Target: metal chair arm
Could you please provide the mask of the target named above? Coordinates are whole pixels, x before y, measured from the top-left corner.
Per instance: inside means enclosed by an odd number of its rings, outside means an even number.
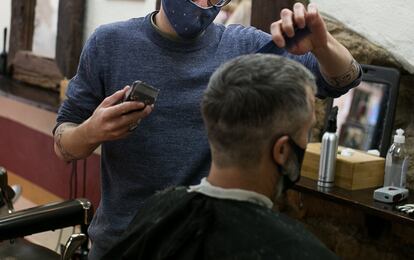
[[[6,216],[0,217],[0,240],[12,239],[46,231],[58,229],[70,226],[81,225],[88,225],[92,219],[93,213],[92,205],[88,199],[75,199],[66,201],[48,204],[15,212]]]

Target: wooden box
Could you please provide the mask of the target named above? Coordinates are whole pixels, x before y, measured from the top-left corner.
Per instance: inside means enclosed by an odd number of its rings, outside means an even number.
[[[338,153],[337,157],[334,184],[339,187],[350,190],[356,190],[382,186],[384,178],[385,160],[384,158],[369,154],[361,151],[355,150],[351,156],[344,156],[340,155],[340,151],[345,147],[338,147]],[[320,149],[321,143],[309,143],[307,147],[301,173],[302,176],[317,180],[318,176],[320,155]]]

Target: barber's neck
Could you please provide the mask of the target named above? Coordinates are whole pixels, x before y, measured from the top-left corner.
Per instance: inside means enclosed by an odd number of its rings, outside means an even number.
[[[278,178],[277,170],[271,165],[262,164],[257,167],[251,168],[247,168],[242,166],[238,167],[218,167],[213,160],[209,175],[207,179],[209,183],[215,186],[227,189],[239,189],[257,192],[273,200],[276,193],[276,190]]]
[[[159,29],[160,30],[164,33],[175,37],[179,36],[177,34],[171,25],[161,5],[159,12],[155,14],[155,23]]]

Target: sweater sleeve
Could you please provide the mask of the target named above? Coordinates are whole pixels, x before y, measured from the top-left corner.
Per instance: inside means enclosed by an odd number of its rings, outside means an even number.
[[[309,69],[315,75],[316,79],[317,87],[317,91],[316,96],[323,99],[327,97],[335,98],[347,93],[351,89],[359,85],[362,79],[362,70],[360,67],[360,73],[358,77],[353,81],[346,86],[342,87],[335,87],[330,85],[323,77],[320,71],[319,65],[317,60],[315,56],[310,52],[303,55],[294,55],[289,53],[284,49],[278,47],[271,41],[267,41],[269,42],[262,43],[262,47],[256,52],[261,53],[270,53],[279,55],[287,57],[299,62]]]
[[[321,73],[318,62],[315,56],[311,53],[306,53],[308,54],[298,56],[290,54],[287,54],[287,56],[301,63],[307,67],[311,71],[312,71],[316,78],[317,87],[317,91],[316,96],[322,99],[329,97],[336,98],[347,93],[351,89],[359,85],[362,79],[362,70],[360,67],[360,73],[356,79],[351,82],[347,85],[342,87],[335,87],[330,85],[324,78]]]
[[[82,51],[80,61],[76,75],[70,80],[67,92],[66,93],[67,99],[62,104],[59,110],[57,118],[57,124],[54,130],[55,130],[57,126],[65,122],[70,122],[79,124],[89,118],[97,106],[101,103],[105,96],[103,77],[103,71],[101,68],[102,60],[99,55],[97,44],[97,32],[95,32],[87,41]]]

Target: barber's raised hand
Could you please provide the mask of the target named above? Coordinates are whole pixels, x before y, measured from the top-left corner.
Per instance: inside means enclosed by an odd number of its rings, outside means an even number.
[[[148,116],[152,112],[153,106],[145,106],[145,103],[132,101],[120,103],[123,99],[129,87],[128,85],[123,89],[118,91],[104,99],[101,104],[97,107],[91,117],[85,121],[87,129],[88,137],[92,142],[97,143],[124,138],[130,134],[132,128],[136,127],[140,120]]]
[[[312,32],[287,50],[291,53],[298,55],[300,55],[310,51],[315,51],[320,50],[326,47],[328,42],[328,32],[324,21],[318,11],[316,5],[312,3],[308,5],[307,10],[302,3],[294,3],[293,11],[288,9],[283,9],[281,12],[281,18],[279,21],[272,23],[271,30],[272,38],[278,47],[283,48],[287,45],[284,36],[289,37],[293,37],[295,34],[295,28],[301,29],[306,27]]]

